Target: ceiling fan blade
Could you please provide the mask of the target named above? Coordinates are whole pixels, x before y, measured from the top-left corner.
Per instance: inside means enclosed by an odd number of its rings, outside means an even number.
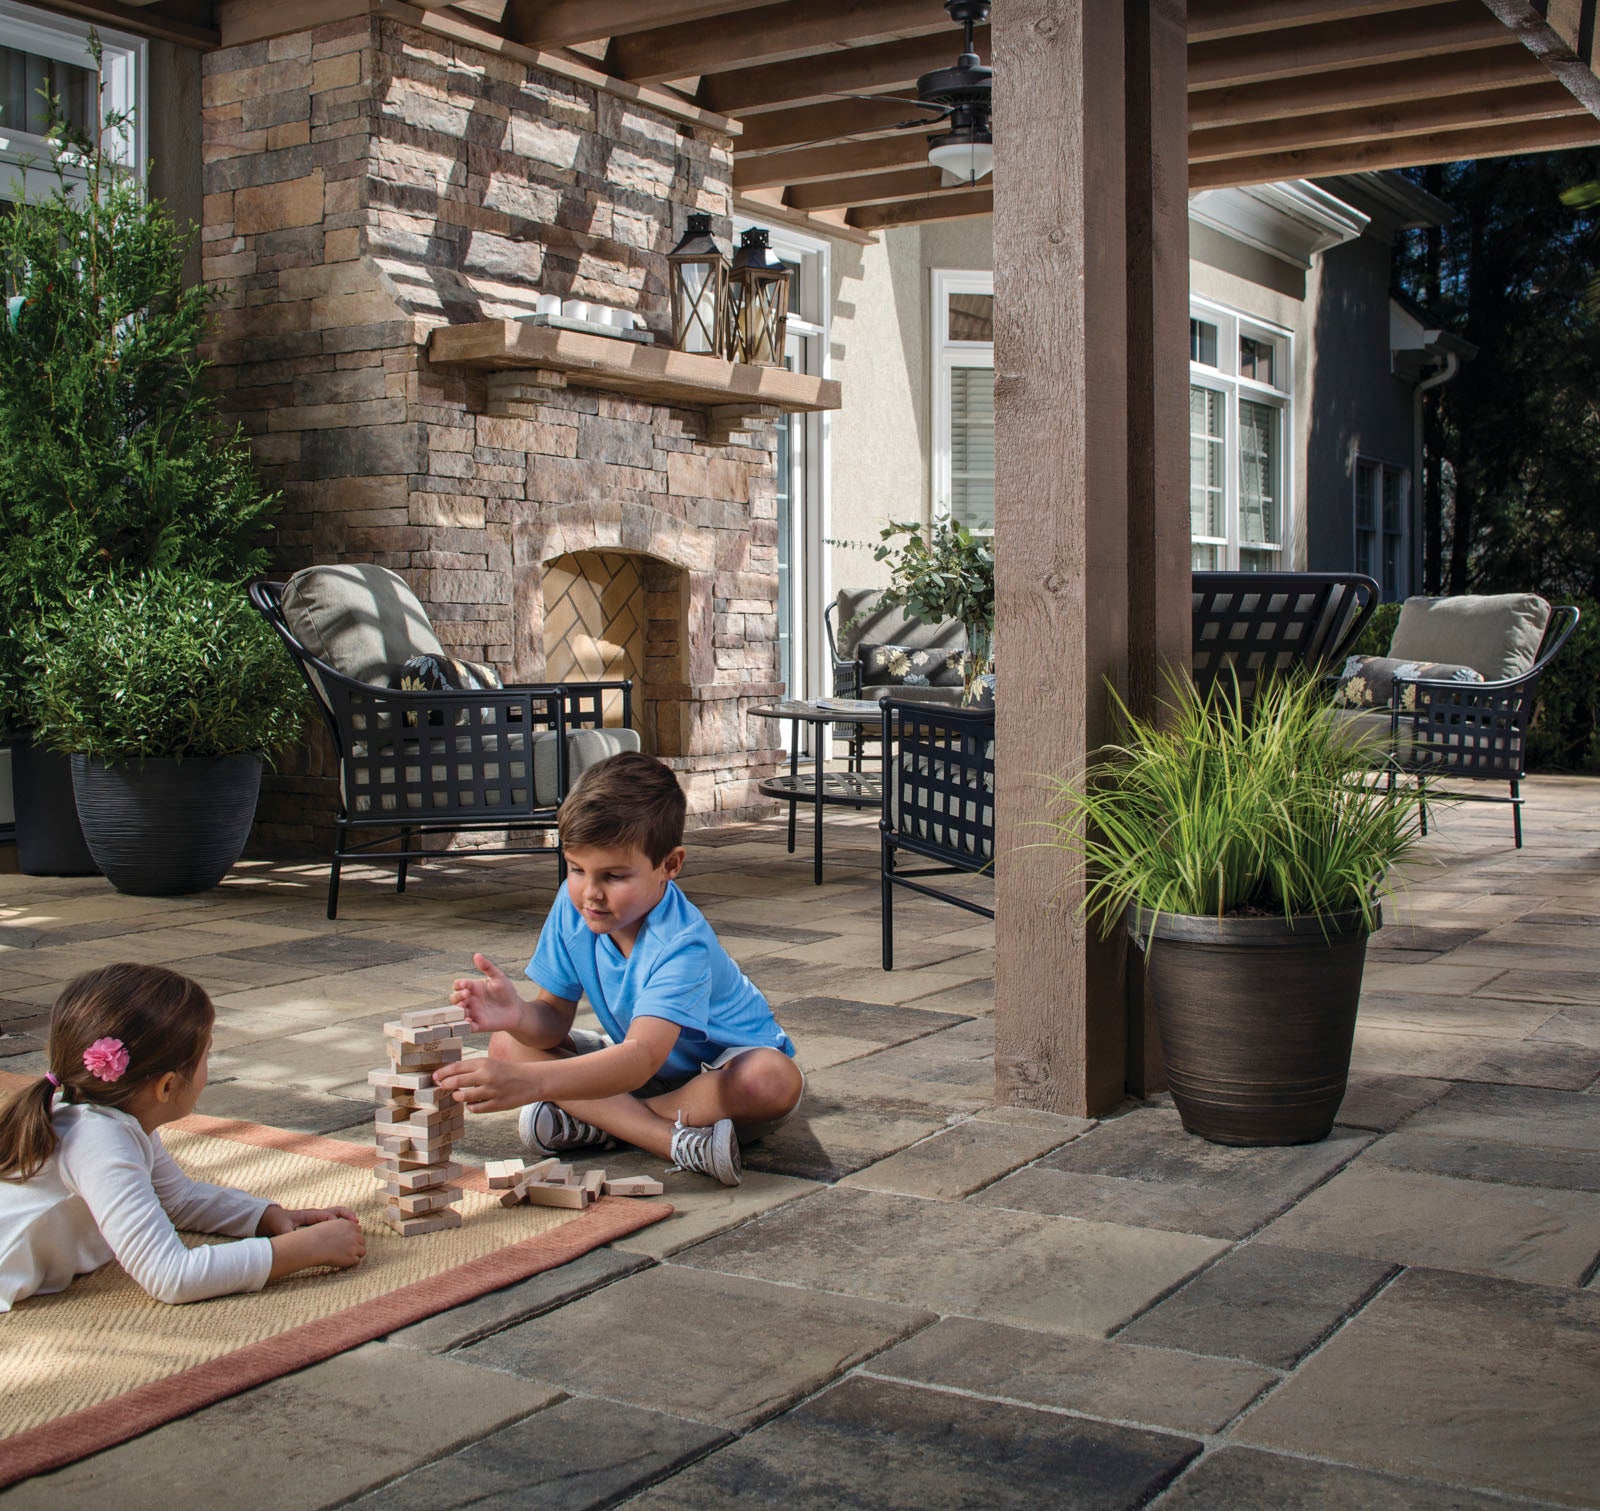
[[[949,113],[949,107],[915,98],[877,94],[845,93],[830,93],[822,98],[837,99],[852,99],[872,102],[901,104],[917,108],[935,111],[939,117]]]

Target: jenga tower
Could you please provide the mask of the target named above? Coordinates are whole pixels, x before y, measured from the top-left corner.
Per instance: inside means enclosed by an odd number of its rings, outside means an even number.
[[[379,1106],[374,1119],[380,1159],[374,1171],[386,1200],[384,1220],[403,1237],[460,1226],[462,1219],[455,1207],[462,1195],[455,1183],[462,1168],[449,1160],[453,1142],[464,1130],[464,1113],[447,1092],[433,1084],[433,1070],[462,1058],[467,1019],[458,1007],[410,1012],[383,1026],[390,1067],[368,1074]]]

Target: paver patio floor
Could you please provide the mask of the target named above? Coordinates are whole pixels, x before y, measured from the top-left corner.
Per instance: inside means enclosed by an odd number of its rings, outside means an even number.
[[[777,822],[695,835],[683,884],[795,1036],[810,1086],[801,1116],[746,1157],[747,1181],[734,1192],[682,1174],[665,1177],[676,1216],[620,1243],[11,1490],[7,1506],[228,1507],[785,1507],[1383,1507],[1600,1506],[1600,781],[1543,777],[1528,784],[1527,849],[1514,851],[1505,810],[1466,805],[1445,813],[1370,951],[1352,1083],[1333,1139],[1297,1150],[1233,1151],[1188,1138],[1164,1097],[1096,1122],[992,1105],[993,929],[959,911],[914,897],[897,906],[897,970],[879,970],[875,825],[829,814],[827,884],[813,887],[806,841],[789,857]],[[323,918],[324,865],[247,862],[210,895],[174,900],[122,898],[101,881],[0,876],[0,1068],[36,1072],[50,1001],[76,971],[122,957],[168,963],[203,980],[220,1009],[204,1111],[362,1139],[370,1112],[363,1076],[381,1057],[379,1024],[399,1008],[436,1001],[478,948],[514,972],[526,961],[555,884],[549,861],[449,861],[420,868],[402,897],[375,871],[348,872],[337,923]],[[518,1152],[513,1116],[474,1118],[463,1149],[474,1159]],[[608,1169],[660,1173],[659,1160],[606,1155]]]

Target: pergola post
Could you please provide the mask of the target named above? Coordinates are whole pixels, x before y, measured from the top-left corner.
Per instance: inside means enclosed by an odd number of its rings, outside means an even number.
[[[1104,1111],[1157,1075],[1136,1023],[1130,1036],[1121,940],[1102,942],[1079,916],[1083,878],[1067,853],[1039,845],[1052,809],[1047,775],[1072,773],[1108,734],[1107,683],[1141,706],[1156,695],[1165,663],[1187,663],[1189,614],[1185,320],[1188,313],[1184,0],[1006,0],[992,15],[995,80],[996,459],[997,647],[1003,674],[997,706],[997,854],[996,1092],[998,1100],[1080,1115]]]

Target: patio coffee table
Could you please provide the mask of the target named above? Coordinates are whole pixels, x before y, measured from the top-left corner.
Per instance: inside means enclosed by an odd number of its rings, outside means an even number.
[[[789,803],[787,849],[795,852],[797,808],[807,802],[813,809],[814,884],[823,884],[823,809],[828,804],[861,809],[882,807],[882,775],[859,771],[825,771],[820,726],[836,723],[862,725],[879,723],[882,711],[874,700],[831,699],[809,700],[788,699],[748,710],[753,717],[790,720],[790,773],[758,783],[759,792]],[[800,772],[799,726],[803,721],[819,730],[813,741],[814,751],[813,772]]]

